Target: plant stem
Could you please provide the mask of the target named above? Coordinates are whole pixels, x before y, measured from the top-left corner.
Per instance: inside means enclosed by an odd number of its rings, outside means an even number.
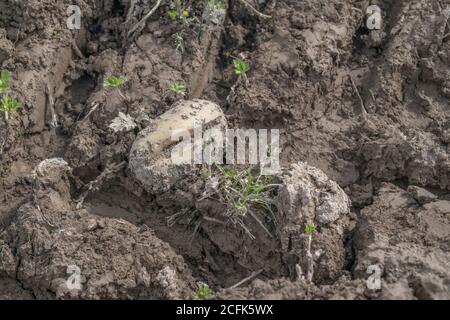
[[[128,33],[128,37],[130,37],[136,32],[140,32],[145,26],[146,22],[150,17],[158,8],[161,4],[162,0],[158,0],[154,7],[137,23],[134,25]],[[140,29],[139,31],[137,30]]]
[[[260,12],[249,3],[245,0],[240,0],[241,2],[242,3],[252,11],[260,17],[266,19],[271,19],[272,17],[268,15],[266,15]]]
[[[126,114],[130,113],[129,112],[129,107],[128,100],[129,100],[122,92],[120,88],[119,87],[118,92],[121,97],[125,102],[126,106]]]
[[[308,235],[308,240],[306,256],[307,260],[307,269],[306,280],[309,284],[310,283],[312,282],[314,270],[313,271],[314,265],[313,257],[311,251],[312,238],[312,234]]]

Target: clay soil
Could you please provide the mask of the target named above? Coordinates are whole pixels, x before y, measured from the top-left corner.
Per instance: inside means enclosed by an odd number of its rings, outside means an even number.
[[[227,6],[223,22],[201,32],[167,16],[172,1],[166,0],[146,22],[145,27],[129,37],[128,32],[158,1],[100,0],[74,0],[82,11],[81,30],[67,29],[67,9],[73,1],[32,0],[28,1],[0,0],[0,69],[11,72],[11,94],[23,104],[8,122],[0,116],[0,299],[193,299],[200,281],[209,285],[212,299],[450,299],[450,0],[272,0],[248,2],[271,19],[262,18],[239,0],[221,1]],[[130,148],[147,121],[166,113],[179,98],[167,88],[176,81],[186,84],[186,99],[205,99],[220,105],[230,127],[280,129],[281,163],[285,171],[300,161],[321,170],[346,193],[351,202],[350,212],[329,227],[319,228],[313,242],[313,251],[322,250],[322,260],[318,262],[312,284],[299,279],[295,266],[304,262],[292,253],[305,248],[298,232],[305,228],[298,220],[280,215],[271,237],[253,223],[255,241],[233,226],[192,218],[168,223],[168,218],[195,204],[195,197],[204,182],[201,176],[182,183],[163,194],[151,194],[140,185],[128,167]],[[119,112],[149,117],[128,133],[114,133],[108,126]],[[382,23],[380,31],[367,29],[365,10],[371,3],[381,7]],[[102,85],[106,75],[122,75],[128,79],[122,90],[128,98]],[[184,5],[191,17],[202,17],[207,1],[185,0]],[[80,267],[82,290],[67,289],[66,280],[72,275],[67,266]],[[371,290],[367,285],[369,265],[380,267],[381,288]],[[237,77],[232,63],[239,56],[250,64],[247,81]],[[48,172],[38,167],[43,160],[57,158],[64,159],[69,167],[57,165]],[[186,28],[184,46],[178,50],[173,36],[181,28]],[[89,189],[89,182],[105,178],[98,188]],[[253,274],[249,281],[233,286]],[[87,194],[81,206],[76,201]]]

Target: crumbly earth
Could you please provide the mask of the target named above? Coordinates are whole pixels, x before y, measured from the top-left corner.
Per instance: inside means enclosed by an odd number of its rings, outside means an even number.
[[[224,19],[204,22],[206,27],[200,34],[194,25],[187,27],[166,15],[173,1],[165,0],[141,30],[129,36],[128,31],[152,8],[157,1],[99,0],[77,0],[82,13],[81,30],[67,29],[67,9],[74,1],[32,0],[28,1],[4,0],[0,2],[0,69],[12,73],[10,94],[23,104],[8,122],[0,116],[0,299],[193,299],[199,281],[209,284],[216,299],[450,299],[450,0],[323,0],[246,0],[272,19],[263,19],[236,0],[227,0]],[[247,222],[257,239],[251,240],[240,228],[223,222],[222,207],[215,202],[198,200],[208,182],[204,167],[171,185],[168,191],[156,193],[139,181],[130,167],[130,151],[139,133],[160,116],[169,112],[180,98],[168,89],[173,82],[183,82],[187,88],[185,99],[207,99],[220,107],[230,127],[281,129],[280,143],[283,174],[275,178],[281,185],[274,199],[276,222],[265,233],[251,217]],[[299,267],[305,272],[307,239],[303,231],[309,221],[318,226],[311,243],[316,267],[312,284],[299,277]],[[136,129],[116,134],[109,126],[120,111],[138,119]],[[365,12],[370,3],[380,6],[382,17],[381,31],[367,29]],[[233,58],[243,57],[251,66],[246,79],[234,75]],[[128,80],[121,90],[102,86],[105,78],[112,74],[125,76]],[[204,17],[206,1],[185,0],[190,16]],[[173,35],[186,27],[184,46],[177,48]],[[379,270],[381,289],[371,287],[374,275],[367,270]],[[69,285],[79,273],[80,287]],[[251,275],[255,275],[237,287],[233,286]]]

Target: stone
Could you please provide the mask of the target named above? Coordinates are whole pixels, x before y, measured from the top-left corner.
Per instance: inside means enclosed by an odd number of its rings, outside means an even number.
[[[278,199],[284,199],[278,202],[281,212],[295,211],[302,216],[316,221],[320,224],[327,225],[334,222],[344,215],[349,213],[350,201],[343,189],[334,181],[329,178],[324,172],[303,162],[299,162],[293,166],[289,176],[284,177],[284,183],[280,190]]]
[[[174,147],[178,145],[179,141],[171,138],[175,130],[185,130],[182,132],[189,133],[192,137],[195,129],[202,127],[203,131],[207,129],[214,129],[225,130],[226,126],[226,119],[221,109],[217,104],[204,100],[195,99],[190,101],[183,100],[178,102],[168,111],[159,117],[153,120],[147,128],[141,131],[134,142],[130,152],[129,168],[134,176],[143,186],[148,192],[158,194],[169,190],[175,183],[195,170],[195,166],[191,164],[177,164],[173,163],[171,155]],[[190,163],[190,159],[183,159]]]
[[[409,186],[407,190],[412,196],[412,197],[422,205],[428,203],[432,202],[438,198],[437,196],[423,188],[416,186]]]
[[[14,50],[14,46],[12,42],[6,38],[6,33],[4,29],[0,29],[0,64],[4,61],[11,57],[12,54]]]

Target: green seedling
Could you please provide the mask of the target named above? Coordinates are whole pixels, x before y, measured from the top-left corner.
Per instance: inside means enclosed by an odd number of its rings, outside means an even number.
[[[308,236],[312,235],[315,231],[315,226],[313,224],[309,223],[308,223],[305,228],[305,232]]]
[[[252,239],[255,238],[246,226],[243,219],[248,215],[255,219],[268,235],[272,236],[265,225],[255,213],[257,209],[263,209],[262,211],[267,212],[272,214],[272,221],[274,217],[272,209],[272,192],[276,184],[272,184],[272,177],[254,174],[251,169],[247,170],[239,171],[234,167],[227,169],[223,166],[215,165],[219,171],[219,178],[217,190],[218,198],[225,204],[227,209],[225,214],[233,223],[241,226]]]
[[[198,284],[198,289],[196,293],[196,297],[194,297],[198,300],[202,300],[207,298],[212,292],[208,285],[204,283],[200,282]]]
[[[169,17],[173,20],[175,20],[178,16],[178,12],[175,10],[169,10],[168,13],[167,13]]]
[[[210,0],[207,3],[203,13],[202,17],[205,23],[208,24],[209,28],[214,29],[214,26],[218,26],[221,25],[225,17],[226,13],[226,7],[225,5],[222,1]]]
[[[186,87],[182,84],[178,82],[174,82],[176,83],[171,84],[169,88],[170,90],[176,94],[184,97],[186,94]]]
[[[207,7],[211,9],[225,9],[225,4],[223,2],[215,0],[209,0],[207,4]]]
[[[104,81],[104,85],[108,87],[119,87],[126,83],[127,79],[125,77],[119,76],[108,76]]]
[[[182,32],[176,32],[173,36],[175,41],[176,47],[176,51],[179,52],[183,53],[185,49],[185,44],[184,33]]]
[[[305,233],[307,236],[306,259],[306,278],[302,277],[309,283],[311,283],[313,278],[314,270],[314,259],[313,255],[311,251],[312,241],[312,236],[315,232],[315,228],[314,224],[310,223],[307,223],[305,227]]]
[[[174,8],[169,11],[169,16],[174,20],[178,17],[183,20],[189,17],[189,12],[184,6],[184,5],[181,0],[175,0],[171,7]]]
[[[240,76],[242,75],[246,75],[246,74],[250,69],[249,65],[243,60],[241,59],[235,59],[233,62],[235,70],[236,75]]]
[[[128,114],[129,108],[129,107],[128,103],[129,99],[122,91],[120,87],[121,87],[128,81],[127,78],[120,76],[115,76],[111,75],[113,76],[108,76],[104,81],[104,86],[107,87],[117,88],[118,93],[125,102],[126,104],[126,114]]]
[[[10,118],[10,114],[20,108],[20,104],[19,101],[6,95],[2,97],[0,107],[0,111],[3,111],[5,116],[5,120],[8,121]]]
[[[4,70],[0,72],[0,93],[5,93],[9,90],[10,86],[10,74],[9,72]]]

